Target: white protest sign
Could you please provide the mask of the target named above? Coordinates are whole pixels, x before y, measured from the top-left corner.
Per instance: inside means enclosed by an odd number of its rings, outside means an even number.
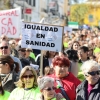
[[[5,10],[1,10],[0,13],[0,36],[3,35],[5,35],[10,38],[18,38],[20,33],[20,26],[21,16],[21,12],[20,8],[16,8],[16,9]]]
[[[22,41],[21,46],[25,48],[30,48],[44,50],[54,51],[58,52],[62,50],[62,41],[63,27],[59,26],[52,26],[40,24],[33,23],[35,24],[31,23],[27,23],[23,22],[22,31]]]
[[[64,32],[65,34],[67,30],[69,33],[72,33],[72,28],[71,28],[67,26],[64,27]]]

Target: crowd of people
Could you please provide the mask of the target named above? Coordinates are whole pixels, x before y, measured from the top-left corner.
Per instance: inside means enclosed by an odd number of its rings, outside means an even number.
[[[67,30],[63,35],[63,39],[62,50],[61,52],[47,51],[43,51],[43,73],[42,77],[40,74],[40,69],[41,55],[40,50],[38,50],[30,48],[22,48],[21,45],[21,38],[17,39],[11,39],[4,35],[1,36],[0,41],[0,100],[99,100],[100,98],[100,31],[96,28],[95,28],[91,30],[86,29],[78,30],[70,34]]]

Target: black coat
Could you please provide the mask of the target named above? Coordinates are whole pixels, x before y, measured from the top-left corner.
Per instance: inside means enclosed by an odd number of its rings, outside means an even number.
[[[30,65],[30,62],[24,58],[20,58],[21,64],[22,64],[22,68],[23,68],[28,65]]]
[[[44,70],[46,66],[49,66],[49,62],[48,57],[44,56],[43,57],[43,73],[44,75]],[[40,64],[41,56],[39,56],[36,62],[37,66],[38,64],[40,68]]]
[[[77,87],[76,92],[76,100],[100,100],[100,78],[98,82],[91,91],[88,97],[88,90],[87,92],[88,86],[88,82],[85,80]]]
[[[16,86],[15,86],[14,82],[17,82],[19,78],[17,74],[14,72],[7,74],[6,78],[5,76],[2,82],[3,89],[7,91],[12,92],[14,88],[15,90]],[[2,76],[1,75],[1,77],[2,77]]]

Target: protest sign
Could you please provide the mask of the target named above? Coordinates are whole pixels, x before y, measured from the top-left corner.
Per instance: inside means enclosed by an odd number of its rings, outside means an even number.
[[[0,13],[0,36],[3,35],[5,35],[10,38],[19,38],[20,30],[21,25],[20,27],[20,25],[21,21],[20,23],[21,19],[21,12],[20,8],[16,8],[16,9],[5,10],[1,10]]]
[[[70,33],[72,33],[72,28],[68,27],[69,26],[64,26],[64,33],[66,33],[66,31]]]
[[[61,51],[62,47],[62,41],[63,27],[59,26],[54,26],[39,24],[33,23],[35,24],[29,23],[27,23],[23,22],[22,29],[22,41],[21,46],[25,48],[30,48],[44,50],[54,51],[58,52]]]

